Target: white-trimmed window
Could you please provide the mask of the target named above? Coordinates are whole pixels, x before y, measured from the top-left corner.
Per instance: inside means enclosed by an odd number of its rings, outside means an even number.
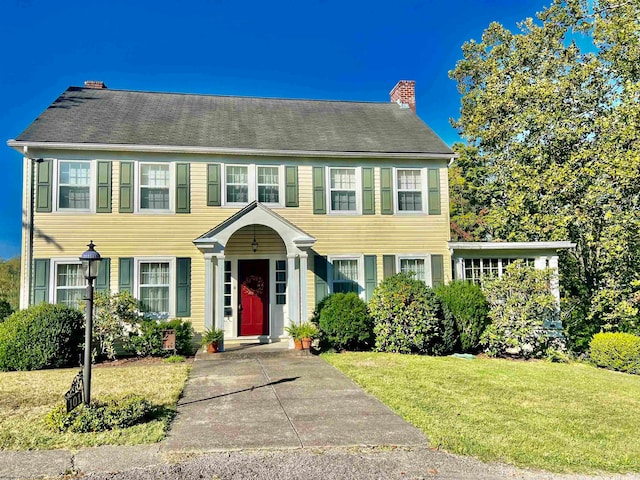
[[[86,283],[83,270],[81,263],[77,263],[57,262],[53,262],[55,275],[54,281],[55,283],[55,303],[59,304],[63,304],[73,308],[78,308],[85,295]]]
[[[501,277],[509,264],[519,259],[517,258],[464,258],[464,279],[480,284],[483,279]],[[521,259],[525,265],[534,266],[534,258],[526,258]]]
[[[335,213],[358,213],[359,207],[359,173],[357,168],[338,168],[328,167],[329,189],[329,198],[328,200],[330,212]]]
[[[396,169],[396,208],[398,212],[421,212],[425,211],[426,202],[425,195],[425,177],[423,169]]]
[[[171,211],[171,165],[167,163],[141,163],[139,167],[139,211]]]
[[[398,261],[399,261],[399,267],[398,271],[402,273],[409,274],[413,274],[415,278],[422,281],[426,283],[430,280],[429,275],[427,275],[427,263],[425,257],[419,258],[404,258],[400,257]]]
[[[232,266],[231,261],[226,260],[224,263],[224,316],[229,317],[233,315],[232,300]]]
[[[331,283],[331,289],[332,293],[344,293],[353,292],[360,294],[363,281],[363,270],[361,267],[361,257],[334,257],[329,259],[332,266]]]
[[[145,315],[157,318],[168,318],[173,315],[175,302],[175,258],[145,258],[143,259],[136,259],[136,295],[140,302],[141,310]]]
[[[226,201],[230,204],[243,204],[249,202],[249,170],[248,166],[226,165]]]
[[[274,206],[283,206],[284,188],[284,170],[282,165],[264,165],[248,164],[246,165],[224,165],[224,204],[233,206],[246,204],[256,200],[259,202]]]
[[[276,305],[282,305],[286,304],[286,290],[287,262],[284,260],[275,260],[275,281]]]
[[[258,202],[270,204],[280,204],[280,168],[273,166],[257,166],[257,198]]]
[[[57,178],[57,210],[63,210],[90,211],[92,207],[93,184],[92,177],[92,162],[88,161],[74,161],[58,160]]]

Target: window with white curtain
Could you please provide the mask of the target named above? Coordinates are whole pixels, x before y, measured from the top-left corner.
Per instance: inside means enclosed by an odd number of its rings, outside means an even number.
[[[91,207],[91,162],[67,161],[60,161],[58,164],[58,209],[81,210],[89,210]]]
[[[332,289],[332,293],[345,293],[352,292],[359,293],[359,260],[355,258],[332,259],[333,270]]]
[[[66,305],[73,308],[78,308],[85,295],[86,283],[82,266],[80,263],[55,263],[55,285],[56,303]]]
[[[257,169],[258,176],[257,185],[257,200],[262,203],[279,203],[280,200],[279,195],[279,187],[280,183],[279,178],[279,167],[264,167],[258,166]]]
[[[234,166],[230,165],[226,167],[226,203],[248,203],[249,199],[249,181],[248,166]]]
[[[170,262],[141,261],[139,265],[139,298],[141,305],[141,310],[146,313],[151,313],[159,315],[168,315],[170,311]]]
[[[415,278],[427,283],[427,278],[424,258],[399,258],[400,266],[400,272],[408,274],[413,274]]]

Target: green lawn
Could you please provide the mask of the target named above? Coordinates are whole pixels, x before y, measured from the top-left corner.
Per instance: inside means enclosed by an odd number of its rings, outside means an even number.
[[[323,358],[349,376],[361,386],[426,433],[432,445],[454,453],[475,456],[485,461],[498,461],[559,472],[589,472],[602,471],[619,472],[640,471],[640,377],[598,369],[584,364],[556,364],[539,361],[527,362],[480,358],[469,360],[450,357],[435,357],[372,353],[346,353],[342,354],[324,354]]]
[[[72,448],[109,444],[116,445],[128,445],[157,442],[163,438],[177,401],[186,381],[190,366],[186,363],[139,366],[97,368],[92,371],[92,399],[105,395],[116,395],[134,393],[142,395],[152,403],[166,407],[169,411],[160,418],[147,423],[108,432],[79,434],[71,433],[60,434],[50,431],[44,423],[44,417],[56,404],[61,402],[79,368],[35,371],[31,372],[0,372],[0,449],[26,450],[31,449]]]

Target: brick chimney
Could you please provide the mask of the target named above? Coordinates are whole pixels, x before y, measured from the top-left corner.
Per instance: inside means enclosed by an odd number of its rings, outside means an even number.
[[[107,89],[107,87],[103,81],[86,80],[84,83],[85,88],[103,89]]]
[[[410,108],[414,113],[416,112],[415,89],[415,81],[411,80],[400,80],[392,90],[391,89],[390,96],[391,102],[398,103],[403,108]]]

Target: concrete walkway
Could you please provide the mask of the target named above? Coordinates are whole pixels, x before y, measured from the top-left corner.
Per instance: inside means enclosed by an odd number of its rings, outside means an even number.
[[[317,357],[284,356],[256,356],[252,358],[227,360],[195,361],[183,396],[178,405],[178,414],[167,439],[162,445],[163,451],[213,451],[238,449],[402,445],[426,445],[428,441],[424,434],[406,422],[379,401],[367,394],[344,375]]]

